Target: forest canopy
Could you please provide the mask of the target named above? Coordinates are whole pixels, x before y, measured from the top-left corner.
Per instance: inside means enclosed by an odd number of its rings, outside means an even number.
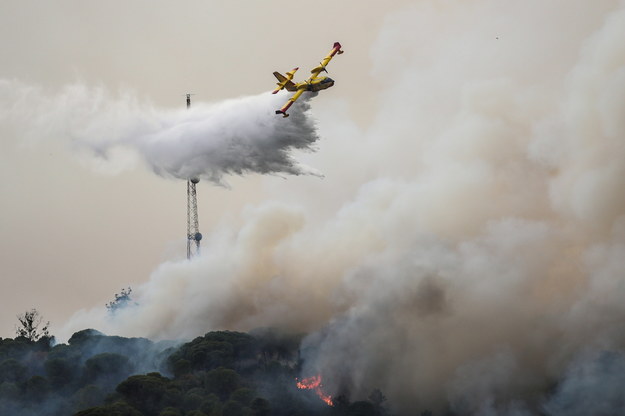
[[[46,335],[33,340],[24,336],[0,339],[0,414],[48,416],[74,415],[79,416],[121,415],[136,416],[182,416],[355,415],[370,416],[386,414],[383,395],[378,391],[370,400],[351,403],[345,395],[336,398],[334,406],[329,406],[318,398],[313,391],[297,389],[295,380],[299,375],[301,365],[298,350],[302,335],[277,333],[271,330],[257,331],[253,334],[228,331],[210,332],[187,343],[156,342],[143,338],[128,338],[106,335],[94,329],[86,329],[73,334],[66,344],[54,344],[54,338]]]

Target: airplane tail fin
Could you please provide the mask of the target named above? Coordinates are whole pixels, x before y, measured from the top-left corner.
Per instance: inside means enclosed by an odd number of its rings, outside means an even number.
[[[279,80],[278,84],[277,82],[278,88],[272,92],[275,94],[285,88],[289,91],[296,91],[297,89],[295,84],[291,81],[296,71],[300,68],[298,67],[286,73],[286,77],[278,72],[273,72],[274,76]]]
[[[294,83],[290,81],[286,81],[283,85],[283,83],[278,83],[278,88],[277,88],[271,93],[275,94],[281,90],[286,88],[287,91],[292,92],[297,91],[297,87]]]

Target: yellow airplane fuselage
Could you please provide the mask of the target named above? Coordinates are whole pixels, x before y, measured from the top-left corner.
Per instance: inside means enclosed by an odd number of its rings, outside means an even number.
[[[309,91],[314,92],[326,89],[332,87],[335,81],[328,77],[319,77],[309,81],[302,82],[296,84],[297,90],[304,89],[304,91]]]

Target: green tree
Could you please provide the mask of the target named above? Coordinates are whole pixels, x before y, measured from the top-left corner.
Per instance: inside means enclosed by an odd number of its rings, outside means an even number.
[[[25,399],[29,401],[39,402],[45,400],[50,390],[50,386],[48,380],[40,376],[36,375],[27,380],[24,384],[24,389]]]
[[[91,382],[98,381],[102,383],[111,383],[115,384],[122,380],[130,374],[131,374],[132,370],[128,357],[114,353],[101,353],[89,358],[85,363],[85,371],[84,373],[86,381]]]
[[[263,329],[254,331],[258,342],[260,357],[265,364],[275,361],[282,363],[296,363],[297,359],[299,346],[303,337],[303,334],[285,334],[272,329]]]
[[[208,391],[216,394],[222,400],[227,399],[240,385],[240,376],[235,370],[220,367],[206,373],[205,382],[205,387]]]
[[[222,405],[220,399],[216,395],[212,393],[204,396],[204,400],[201,406],[200,405],[200,410],[204,413],[209,416],[216,416],[221,415],[221,411]]]
[[[71,399],[72,404],[74,409],[78,410],[83,409],[94,407],[103,402],[106,395],[104,391],[100,387],[93,385],[88,385],[83,387],[74,393]]]
[[[78,373],[78,363],[64,358],[54,358],[46,360],[44,367],[52,388],[56,390],[64,387],[72,382]]]
[[[87,343],[94,338],[98,338],[99,339],[106,336],[103,333],[94,329],[84,329],[73,334],[68,341],[68,344],[73,347],[79,347]]]
[[[183,409],[186,411],[196,410],[200,408],[203,402],[203,396],[195,392],[189,391],[184,397],[183,402]]]
[[[27,368],[15,359],[8,359],[0,363],[0,383],[5,382],[20,382],[25,380],[27,376],[28,372]]]
[[[205,413],[200,410],[193,410],[185,413],[186,416],[207,416]]]
[[[125,402],[117,402],[110,405],[91,408],[77,412],[74,416],[145,416],[145,415]]]
[[[164,407],[162,401],[164,395],[167,390],[170,380],[162,376],[158,373],[150,373],[146,375],[136,375],[130,377],[118,385],[116,390],[124,399],[128,403],[138,410],[146,415],[157,415],[160,411]]]
[[[271,413],[271,408],[269,402],[261,397],[256,397],[251,403],[251,408],[253,412],[254,416],[269,416]]]
[[[190,363],[191,371],[210,370],[220,367],[233,368],[237,365],[237,370],[244,363],[250,363],[256,366],[257,360],[256,361],[258,347],[255,339],[248,334],[230,331],[217,331],[208,333],[203,337],[198,337],[192,341],[183,345],[168,358],[169,365],[175,374],[181,374],[190,370],[185,363],[179,361],[186,360]]]
[[[38,310],[34,308],[29,311],[26,311],[22,314],[17,316],[19,323],[16,327],[16,335],[19,337],[23,337],[31,341],[36,341],[43,337],[49,338],[49,330],[50,322],[48,321],[44,324],[43,319]]]
[[[183,416],[183,414],[180,410],[173,407],[168,407],[164,409],[159,413],[159,416]]]
[[[181,359],[174,361],[170,361],[170,367],[175,377],[179,377],[182,375],[190,373],[192,369],[190,361],[185,359]]]
[[[251,410],[240,403],[232,400],[228,400],[224,405],[222,409],[222,416],[252,416],[253,414]]]
[[[230,395],[230,399],[239,402],[245,406],[249,406],[254,398],[256,397],[256,393],[251,389],[243,387],[236,390]]]
[[[175,408],[181,407],[184,400],[184,395],[182,391],[178,388],[172,385],[174,383],[169,383],[164,395],[162,401],[163,406],[170,407],[177,407]]]

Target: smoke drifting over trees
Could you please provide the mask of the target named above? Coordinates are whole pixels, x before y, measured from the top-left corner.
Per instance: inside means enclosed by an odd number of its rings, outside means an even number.
[[[146,339],[109,336],[89,329],[74,333],[67,343],[52,346],[48,340],[32,341],[22,338],[0,340],[0,413],[17,416],[98,416],[102,415],[173,416],[285,416],[294,414],[381,416],[386,414],[383,404],[384,398],[381,392],[375,390],[370,401],[358,401],[351,403],[347,397],[337,398],[337,406],[327,406],[316,395],[297,389],[294,380],[300,370],[297,349],[301,337],[294,335],[282,334],[269,330],[258,330],[253,334],[225,331],[208,333],[178,347],[166,342],[154,343]]]
[[[372,122],[364,131],[348,119],[346,110],[330,114],[319,108],[319,136],[327,137],[318,168],[331,179],[311,191],[289,182],[283,189],[298,196],[297,202],[279,199],[246,209],[238,227],[225,222],[204,239],[203,255],[190,261],[161,263],[144,286],[136,288],[138,307],[121,310],[112,321],[99,309],[78,312],[63,330],[67,333],[93,325],[107,332],[161,338],[191,337],[211,329],[247,330],[268,326],[311,333],[301,344],[305,373],[321,373],[330,395],[348,391],[353,399],[365,398],[375,387],[380,389],[398,414],[413,415],[426,409],[463,415],[614,414],[622,412],[621,372],[625,350],[625,274],[625,41],[625,6],[622,1],[479,1],[458,3],[424,1],[389,16],[371,51],[374,75],[386,88]],[[169,114],[155,127],[152,118],[142,119],[150,134],[131,139],[125,123],[113,142],[96,136],[86,147],[111,156],[121,144],[140,150],[156,172],[183,177],[197,172],[217,182],[225,172],[301,173],[287,157],[261,165],[246,157],[229,169],[203,167],[222,165],[205,154],[198,159],[199,170],[177,164],[178,157],[187,158],[195,150],[175,147],[171,161],[159,131],[183,140],[179,124],[211,132],[210,110],[200,105],[190,111]],[[248,148],[245,141],[235,141],[235,152],[266,155],[278,149],[309,148],[317,134],[304,113],[300,124],[310,135],[288,130],[283,140]],[[228,103],[214,107],[226,113],[221,128],[246,135],[247,120],[231,121],[243,113],[241,107]],[[247,109],[256,123],[274,107],[268,95],[249,99],[264,110]]]

